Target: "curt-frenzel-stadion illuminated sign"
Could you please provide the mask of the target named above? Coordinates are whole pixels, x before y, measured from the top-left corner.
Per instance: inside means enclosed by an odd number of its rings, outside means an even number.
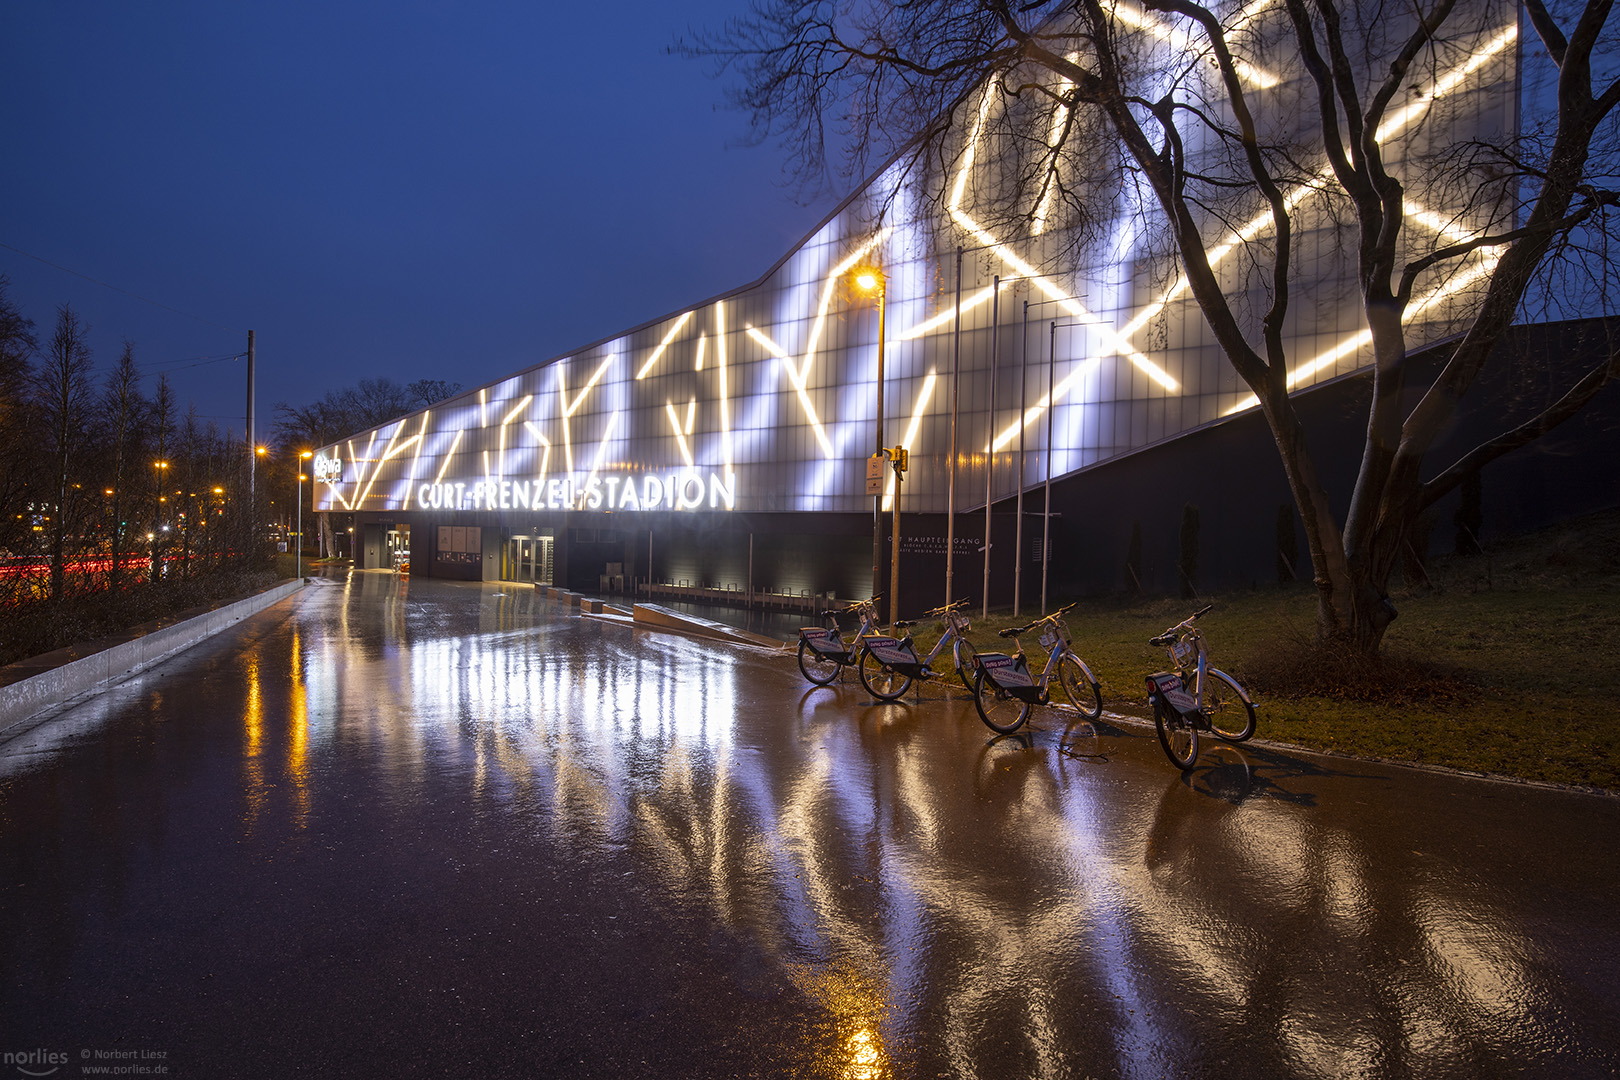
[[[691,471],[660,476],[652,474],[640,476],[589,476],[581,483],[570,477],[529,480],[480,480],[468,482],[420,484],[416,493],[416,504],[422,509],[449,510],[576,509],[626,511],[660,510],[735,509],[736,477],[733,472],[728,480],[715,473],[705,475]]]
[[[935,173],[898,158],[756,282],[319,448],[315,511],[422,512],[511,511],[872,513],[864,466],[877,441],[908,448],[912,468],[901,490],[886,476],[880,509],[937,513],[996,503],[1043,483],[1254,410],[1259,403],[1225,358],[1165,238],[1174,228],[1139,186],[1091,176],[1085,155],[1046,154],[1045,133],[1069,130],[1070,95],[1052,72],[1029,71],[1048,92],[1023,96],[994,79],[972,92]],[[1377,133],[1404,191],[1410,256],[1469,247],[1467,256],[1420,272],[1404,315],[1410,352],[1454,334],[1479,302],[1501,250],[1479,241],[1492,234],[1495,205],[1440,182],[1422,184],[1431,144],[1508,146],[1516,122],[1518,6],[1483,0],[1478,28],[1433,62]],[[1343,229],[1329,185],[1311,179],[1285,194],[1298,247],[1289,317],[1280,332],[1294,392],[1364,369],[1372,359],[1354,244],[1335,241]],[[1281,7],[1258,5],[1240,73],[1279,145],[1294,146],[1300,103],[1317,100]],[[1275,234],[1268,210],[1240,186],[1204,220],[1211,268],[1232,295],[1266,296],[1271,283],[1244,253]],[[1187,68],[1183,37],[1197,29],[1162,13],[1138,13],[1145,87],[1165,72],[1201,103],[1225,100],[1225,84],[1198,64]],[[1033,143],[1047,176],[1008,204],[1006,161]],[[1226,143],[1211,135],[1207,144],[1185,146],[1188,161],[1225,158]],[[881,268],[881,294],[858,290],[859,268]],[[1264,304],[1242,306],[1256,336]],[[1069,189],[1074,199],[1035,197]]]
[[[526,510],[691,511],[703,509],[735,510],[738,478],[734,472],[725,474],[688,469],[663,474],[560,476],[519,479],[483,477],[468,481],[438,481],[416,484],[414,503],[421,510]],[[343,467],[341,459],[318,453],[312,466],[317,480],[336,485],[342,483]]]

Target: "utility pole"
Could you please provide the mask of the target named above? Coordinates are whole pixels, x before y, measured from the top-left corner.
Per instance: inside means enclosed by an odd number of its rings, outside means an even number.
[[[963,248],[959,245],[956,252],[955,273],[955,311],[953,339],[950,440],[950,452],[948,476],[946,576],[945,589],[945,601],[948,606],[953,599],[953,576],[955,541],[955,500],[957,457],[958,395],[960,369],[962,269],[963,265]]]
[[[996,378],[999,343],[999,296],[1001,289],[1001,279],[998,274],[993,280],[992,316],[988,424],[989,429],[986,462],[986,497],[983,554],[983,581],[982,618],[988,618],[991,571],[991,538],[993,494],[993,467],[994,463]]]
[[[1046,442],[1045,501],[1043,514],[1041,606],[1042,615],[1046,616],[1049,557],[1051,504],[1051,485],[1053,465],[1053,422],[1056,406],[1054,397],[1055,389],[1055,332],[1058,324],[1053,320],[1050,330],[1049,353],[1049,370]]]
[[[252,522],[257,520],[256,499],[256,473],[257,445],[255,435],[255,331],[248,330],[246,406],[245,428],[250,467],[248,504]]]
[[[892,530],[890,593],[890,605],[891,623],[897,620],[898,613],[900,548],[901,525],[900,518],[900,505],[903,475],[908,466],[907,451],[904,446],[897,446],[893,449],[892,462],[895,487],[892,508]]]
[[[1023,307],[1022,342],[1021,348],[1019,426],[1018,475],[1016,506],[1015,557],[1013,614],[1015,618],[1019,617],[1021,610],[1023,543],[1025,467],[1025,433],[1027,414],[1027,371],[1029,328],[1029,300],[1024,300]]]

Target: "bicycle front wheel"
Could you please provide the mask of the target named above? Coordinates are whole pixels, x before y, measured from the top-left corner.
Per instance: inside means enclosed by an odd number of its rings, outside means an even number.
[[[984,723],[994,731],[1003,734],[1014,732],[1026,722],[1032,707],[999,688],[980,670],[975,679],[973,689],[976,708]]]
[[[868,649],[862,649],[858,670],[860,679],[865,688],[878,700],[891,701],[902,696],[910,687],[913,681],[912,677],[903,675],[885,665]]]
[[[1102,711],[1100,685],[1085,664],[1075,654],[1067,653],[1061,658],[1058,668],[1059,681],[1071,705],[1084,716],[1091,719],[1099,718]]]
[[[1164,705],[1156,703],[1154,708],[1156,729],[1161,746],[1171,762],[1183,771],[1189,770],[1197,759],[1199,747],[1199,737],[1196,728],[1178,713]]]
[[[810,647],[807,641],[801,640],[798,649],[798,666],[805,678],[812,683],[818,685],[827,685],[838,675],[841,665],[836,661]]]
[[[1204,706],[1212,732],[1223,740],[1235,743],[1245,741],[1253,735],[1256,727],[1256,715],[1254,707],[1246,698],[1236,681],[1221,671],[1207,670],[1203,694]]]

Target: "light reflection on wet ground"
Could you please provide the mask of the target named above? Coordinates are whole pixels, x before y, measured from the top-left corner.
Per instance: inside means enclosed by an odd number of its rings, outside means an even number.
[[[918,702],[876,706],[855,681],[809,689],[790,658],[573,617],[524,588],[357,574],[312,585],[296,602],[0,746],[0,1039],[6,1046],[121,1047],[166,1051],[173,1076],[1140,1076],[1610,1076],[1620,1064],[1613,905],[1620,807],[1614,800],[1432,776],[1255,748],[1218,748],[1183,782],[1144,730],[1038,718],[1033,733],[992,740],[960,690],[931,683]]]

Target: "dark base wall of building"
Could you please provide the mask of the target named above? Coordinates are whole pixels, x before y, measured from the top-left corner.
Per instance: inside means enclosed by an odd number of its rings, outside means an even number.
[[[1164,594],[1258,587],[1312,576],[1305,540],[1271,435],[1256,410],[1053,482],[1049,562],[1042,563],[1044,491],[1025,492],[1021,538],[1014,499],[999,500],[991,509],[989,598],[992,607],[1011,606],[1016,580],[1026,609],[1040,605],[1044,568],[1049,599],[1129,593]],[[526,521],[512,515],[463,514],[452,524],[480,529],[471,551],[440,551],[442,520],[413,514],[357,515],[356,553],[382,564],[389,529],[410,524],[411,572],[476,580],[510,577],[513,537],[549,537],[552,583],[580,591],[625,590],[647,580],[746,593],[752,590],[858,599],[873,592],[873,514],[553,514]],[[1611,384],[1583,413],[1541,440],[1487,466],[1479,477],[1475,534],[1480,541],[1523,532],[1572,516],[1620,504],[1620,388]],[[1620,335],[1620,321],[1522,327],[1502,348],[1494,367],[1429,456],[1431,476],[1476,444],[1537,412],[1608,348],[1606,331]],[[1358,374],[1314,389],[1295,398],[1313,455],[1342,522],[1359,466],[1371,389],[1371,376]],[[948,522],[944,514],[904,514],[901,525],[901,615],[912,616],[945,600]],[[983,506],[957,514],[950,595],[983,604],[985,516]],[[1412,540],[1412,552],[1425,561],[1458,546],[1461,493],[1454,493],[1430,509]],[[1409,406],[1439,368],[1439,356],[1415,359]],[[892,532],[885,514],[879,592],[887,593]],[[1193,553],[1191,581],[1184,581],[1184,546]]]

